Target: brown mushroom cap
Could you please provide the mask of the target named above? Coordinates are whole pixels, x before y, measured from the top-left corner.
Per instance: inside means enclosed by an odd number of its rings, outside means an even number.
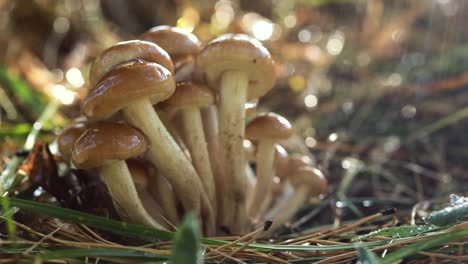
[[[168,53],[156,44],[148,41],[134,40],[120,42],[102,52],[94,61],[91,67],[89,76],[91,85],[95,84],[113,67],[124,62],[136,59],[140,59],[157,63],[164,67],[172,73],[174,72],[174,66]]]
[[[244,72],[248,74],[249,85],[247,95],[247,100],[250,101],[257,99],[266,93],[273,87],[275,80],[275,74],[274,63],[268,50],[257,40],[246,35],[236,34],[225,34],[209,42],[198,56],[196,62],[194,75],[196,80],[200,80],[206,83],[213,89],[219,89],[221,77],[224,72],[232,70]]]
[[[139,99],[148,98],[153,104],[166,99],[171,96],[175,89],[175,82],[171,73],[165,68],[158,64],[139,60],[135,60],[119,64],[114,67],[100,80],[83,101],[81,107],[83,113],[90,121],[96,121],[106,119],[110,117],[121,109]]]
[[[61,132],[57,139],[58,148],[65,161],[69,161],[71,159],[72,151],[74,145],[77,140],[85,131],[87,127],[86,123],[84,122],[74,122],[65,127]]]
[[[206,107],[214,104],[214,100],[215,98],[212,90],[210,90],[207,86],[191,82],[180,82],[176,84],[176,89],[170,98],[164,101],[162,107],[177,108],[182,108],[188,106],[202,107]]]
[[[309,195],[314,197],[326,193],[328,185],[327,180],[321,171],[316,168],[307,166],[308,167],[302,167],[294,172],[289,179],[293,187],[297,189],[301,187],[307,186],[309,191]]]
[[[106,164],[110,161],[121,160],[126,160],[130,158],[138,156],[146,152],[148,148],[148,144],[143,134],[137,130],[127,125],[115,123],[100,122],[93,125],[84,132],[76,142],[72,154],[73,162],[77,168],[84,169],[99,167]]]
[[[246,127],[246,132],[245,130],[246,137],[252,140],[270,139],[277,140],[281,140],[289,138],[292,134],[292,127],[287,119],[277,114],[273,113],[268,113],[266,114],[261,114],[254,118]]]
[[[198,53],[201,49],[201,43],[199,39],[194,35],[183,30],[179,28],[167,26],[156,26],[141,35],[140,38],[141,39],[155,43],[161,47],[168,52],[173,59],[175,59],[178,57],[184,57],[188,55],[193,55]]]

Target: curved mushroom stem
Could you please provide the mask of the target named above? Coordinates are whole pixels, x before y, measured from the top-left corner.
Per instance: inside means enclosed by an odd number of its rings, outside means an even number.
[[[220,154],[219,140],[218,121],[218,116],[216,106],[212,105],[201,109],[202,119],[204,128],[205,138],[206,139],[211,168],[213,173],[213,176],[215,184],[215,190],[217,202],[217,219],[218,223],[222,223],[223,205],[222,201],[224,194],[224,180],[221,167],[219,154]]]
[[[307,199],[308,195],[308,191],[309,191],[307,186],[302,186],[295,190],[293,195],[286,202],[282,203],[281,209],[277,210],[278,214],[273,217],[273,223],[271,227],[264,236],[266,236],[272,233],[287,222],[294,216],[304,203]]]
[[[185,156],[183,152],[174,140],[165,127],[154,110],[153,107],[148,99],[142,99],[127,106],[123,111],[127,121],[142,131],[148,139],[150,147],[148,151],[147,156],[150,161],[162,174],[167,176],[173,187],[175,192],[181,199],[183,207],[188,211],[192,211],[199,215],[201,203],[201,192],[202,194],[201,184],[195,171],[189,160]]]
[[[200,177],[201,182],[214,210],[217,208],[216,199],[215,186],[213,174],[211,167],[205,136],[203,129],[203,125],[199,108],[195,107],[188,107],[181,109],[180,114],[182,115],[184,131],[184,135],[195,169]]]
[[[245,110],[244,105],[246,101],[247,97],[248,77],[246,73],[238,71],[227,71],[222,75],[221,84],[219,106],[219,124],[221,148],[221,154],[222,164],[225,171],[224,177],[225,185],[225,193],[223,203],[223,212],[224,218],[222,224],[229,226],[232,232],[242,232],[247,221],[246,216],[246,191],[247,183],[245,173],[245,157],[243,145],[245,125],[244,121],[245,117]]]
[[[206,225],[210,224],[214,226],[214,213],[205,194],[202,190],[202,186],[197,174],[191,163],[177,144],[164,126],[154,110],[152,105],[148,99],[140,99],[124,108],[123,112],[127,121],[142,131],[147,136],[150,147],[147,154],[149,161],[154,164],[163,175],[165,175],[173,187],[176,194],[181,200],[182,205],[187,212],[191,211],[197,215],[202,216],[201,211],[206,219]]]
[[[136,183],[136,187],[138,195],[144,207],[147,211],[155,220],[163,225],[166,229],[170,230],[174,230],[174,225],[170,220],[165,218],[162,214],[163,210],[162,208],[156,201],[151,194],[146,188],[143,188],[139,187]]]
[[[250,204],[248,209],[249,215],[252,219],[256,222],[260,216],[267,208],[268,204],[271,199],[272,191],[272,186],[274,175],[273,167],[275,150],[274,145],[274,141],[265,139],[266,140],[259,140],[258,149],[257,176],[257,181],[253,193],[253,197]]]
[[[163,210],[165,216],[172,224],[177,226],[181,222],[177,210],[177,199],[173,191],[173,188],[165,177],[156,173],[157,174],[153,176],[149,186],[150,193],[161,206]]]
[[[100,174],[109,191],[117,210],[122,217],[129,220],[133,223],[148,225],[163,230],[167,230],[163,225],[151,217],[145,209],[139,197],[128,168],[125,161],[115,161],[117,162],[110,163],[101,167]]]

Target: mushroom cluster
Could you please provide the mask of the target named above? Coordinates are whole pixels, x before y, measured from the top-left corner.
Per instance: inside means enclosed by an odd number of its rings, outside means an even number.
[[[228,230],[232,233],[241,234],[256,228],[268,219],[273,219],[273,230],[288,221],[310,197],[317,197],[327,190],[327,181],[321,172],[309,163],[307,157],[288,154],[280,144],[292,135],[291,124],[283,117],[274,113],[255,114],[246,125],[246,112],[254,112],[251,105],[272,88],[275,82],[274,63],[268,50],[257,40],[245,35],[225,34],[204,45],[194,35],[169,26],[157,26],[145,33],[137,40],[120,42],[104,51],[93,62],[89,77],[91,88],[81,107],[85,120],[80,119],[64,129],[58,139],[60,152],[64,158],[80,169],[97,171],[108,189],[118,213],[124,220],[166,230],[174,229],[185,213],[191,212],[197,216],[206,235],[219,235]]]

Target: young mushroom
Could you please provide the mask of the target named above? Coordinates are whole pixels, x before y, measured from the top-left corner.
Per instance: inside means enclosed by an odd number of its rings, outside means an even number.
[[[193,57],[201,51],[201,42],[196,36],[179,28],[167,26],[155,26],[141,35],[140,39],[155,43],[168,52],[175,66],[175,73],[174,78],[177,82],[191,80],[191,78],[194,66],[194,61]]]
[[[144,207],[149,214],[158,222],[162,224],[165,228],[170,229],[172,228],[171,224],[169,220],[163,217],[163,211],[161,207],[153,197],[149,190],[150,177],[148,173],[147,168],[144,163],[136,160],[127,160],[127,164],[139,197]]]
[[[59,152],[62,156],[63,160],[66,162],[70,162],[71,160],[73,147],[76,141],[84,132],[87,128],[87,124],[84,122],[73,122],[64,128],[58,136],[57,139],[57,143]]]
[[[307,166],[296,169],[290,176],[289,180],[295,190],[292,196],[288,200],[281,204],[280,210],[277,210],[278,214],[273,219],[273,224],[269,232],[270,233],[291,219],[309,197],[317,197],[321,194],[325,193],[327,189],[327,180],[321,171],[315,168]]]
[[[213,207],[216,208],[216,201],[215,184],[206,142],[200,109],[214,104],[214,96],[212,91],[207,87],[203,85],[190,82],[178,82],[175,93],[161,104],[162,108],[168,108],[178,112],[181,115],[185,142],[190,152],[193,164],[202,182],[204,189],[208,196]]]
[[[290,123],[282,116],[272,113],[268,113],[266,114],[260,114],[249,123],[246,128],[246,136],[247,138],[258,142],[257,155],[257,181],[253,193],[253,197],[248,208],[249,215],[255,222],[265,210],[268,205],[272,194],[272,186],[274,175],[274,161],[276,149],[275,145],[278,141],[288,139],[292,134],[292,128]]]
[[[113,123],[102,123],[94,124],[84,132],[76,142],[72,152],[72,157],[74,165],[80,169],[84,169],[99,168],[100,174],[109,191],[117,210],[123,219],[127,219],[134,223],[143,224],[151,226],[159,229],[166,230],[164,226],[151,217],[145,209],[138,195],[130,173],[125,160],[144,154],[148,148],[148,144],[143,134],[137,130],[126,125]]]
[[[219,101],[218,105],[219,113],[219,130],[221,146],[221,162],[225,173],[224,177],[225,181],[223,203],[223,224],[229,226],[233,232],[241,232],[247,220],[245,211],[246,195],[245,158],[242,145],[244,137],[245,110],[244,105],[247,101],[253,101],[268,92],[273,86],[275,79],[275,73],[273,61],[268,51],[259,41],[245,35],[226,34],[215,39],[206,45],[196,59],[194,74],[196,80],[201,80],[208,84],[211,89],[216,90],[219,94]]]
[[[175,83],[171,73],[165,68],[158,64],[139,60],[134,60],[119,64],[111,68],[98,82],[82,102],[82,111],[89,120],[95,121],[108,119],[119,111],[123,112],[126,121],[142,131],[148,139],[150,146],[147,155],[148,160],[157,167],[159,171],[168,177],[185,210],[200,214],[202,200],[204,196],[200,180],[191,163],[170,135],[154,110],[153,105],[168,98],[175,90]],[[208,222],[213,213],[206,200]]]
[[[134,40],[118,42],[117,44],[107,49],[98,56],[94,61],[91,66],[89,77],[92,86],[96,84],[102,76],[103,76],[115,65],[135,59],[141,59],[150,62],[154,62],[159,64],[170,72],[174,74],[174,66],[168,53],[163,49],[154,43],[148,41]]]

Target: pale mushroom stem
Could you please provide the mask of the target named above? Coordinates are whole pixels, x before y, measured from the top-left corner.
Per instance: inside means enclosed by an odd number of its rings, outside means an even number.
[[[145,209],[139,197],[129,170],[125,162],[126,161],[116,161],[102,166],[100,170],[100,174],[109,191],[117,210],[121,216],[133,223],[148,225],[161,230],[167,230],[162,224],[153,219]]]
[[[180,221],[177,210],[177,199],[173,191],[173,188],[165,177],[156,173],[153,178],[149,187],[150,191],[152,195],[161,206],[162,207],[164,216],[174,225],[179,225]]]
[[[140,99],[124,108],[123,112],[127,121],[142,131],[148,139],[150,147],[147,153],[148,160],[154,164],[162,174],[167,176],[177,196],[181,201],[182,205],[187,212],[191,211],[196,214],[204,217],[205,227],[214,229],[214,212],[205,193],[202,190],[202,185],[195,170],[189,160],[171,136],[157,115],[149,99]]]
[[[287,202],[283,203],[281,210],[278,210],[278,214],[273,217],[273,223],[267,234],[265,236],[272,233],[277,229],[289,221],[297,212],[303,205],[307,199],[308,195],[308,186],[303,186],[295,190],[293,195],[289,198]]]
[[[187,153],[185,153],[186,149],[186,145],[176,125],[172,122],[171,118],[172,118],[170,115],[166,114],[162,114],[161,112],[157,112],[157,114],[169,133],[175,141],[179,146],[182,151],[187,155]]]
[[[219,124],[221,148],[221,156],[225,179],[225,193],[223,203],[223,211],[224,219],[223,224],[231,228],[231,232],[242,232],[247,221],[246,216],[246,192],[247,182],[245,174],[245,157],[243,145],[245,126],[245,110],[244,105],[247,98],[248,76],[246,73],[239,71],[227,71],[222,75],[221,84],[219,106]]]
[[[210,163],[213,174],[215,184],[215,188],[217,203],[217,221],[220,222],[222,221],[223,208],[222,210],[223,203],[222,202],[224,194],[224,181],[223,172],[221,167],[219,154],[220,154],[219,140],[218,121],[218,116],[216,106],[212,105],[201,109],[202,118],[204,129],[204,131],[208,149],[208,153],[210,158]]]
[[[255,222],[267,208],[268,204],[271,199],[272,191],[272,185],[274,174],[273,166],[275,149],[274,146],[275,141],[266,139],[264,140],[259,140],[258,149],[257,175],[257,179],[255,187],[253,191],[253,197],[249,206],[249,215]]]
[[[195,169],[199,176],[205,191],[206,192],[214,210],[216,209],[216,200],[215,185],[208,152],[200,111],[197,107],[189,107],[181,109],[181,113],[183,121],[184,135]]]
[[[247,204],[250,205],[254,194],[254,190],[257,178],[256,180],[256,178],[255,173],[249,164],[246,164],[245,167],[245,171],[247,179],[247,191],[246,189],[247,195]]]
[[[137,192],[140,199],[144,207],[151,216],[154,219],[159,223],[161,223],[165,228],[169,230],[174,230],[173,225],[175,224],[170,221],[170,220],[165,218],[162,214],[163,210],[162,208],[156,201],[150,193],[146,188],[140,188],[136,185]]]

